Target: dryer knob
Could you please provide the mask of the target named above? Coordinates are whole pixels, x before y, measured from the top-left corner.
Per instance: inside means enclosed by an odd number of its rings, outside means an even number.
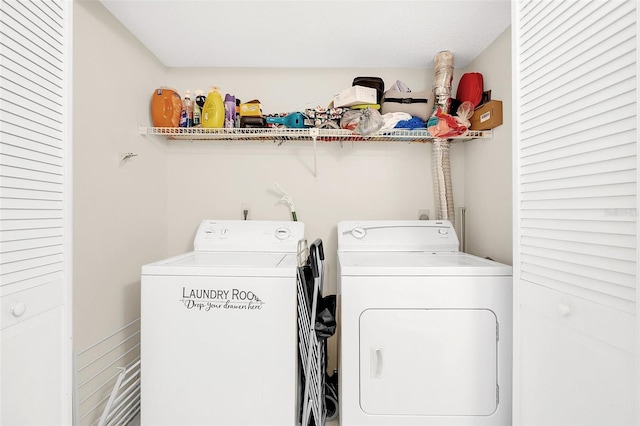
[[[360,227],[356,227],[351,230],[351,233],[354,238],[361,239],[365,237],[366,235],[366,231],[364,228]]]
[[[277,229],[276,228],[275,234],[276,238],[280,240],[284,240],[290,237],[290,230],[287,228],[282,227]]]
[[[441,235],[448,235],[448,229],[444,228],[440,228],[439,230],[438,228],[438,233]]]

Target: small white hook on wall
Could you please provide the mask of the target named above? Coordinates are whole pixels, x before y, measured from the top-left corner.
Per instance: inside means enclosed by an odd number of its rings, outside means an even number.
[[[120,162],[121,164],[127,160],[137,156],[139,154],[137,154],[130,152],[126,152],[128,153],[121,154]]]

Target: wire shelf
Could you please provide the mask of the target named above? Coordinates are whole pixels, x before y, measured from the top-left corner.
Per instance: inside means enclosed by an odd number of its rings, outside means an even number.
[[[433,137],[426,129],[391,129],[365,136],[360,135],[344,129],[327,129],[307,128],[303,129],[281,128],[180,128],[158,127],[139,127],[139,133],[145,135],[163,136],[169,140],[179,140],[196,141],[200,140],[223,141],[306,141],[341,142],[349,141],[360,142],[378,141],[383,142],[417,142],[428,143],[440,138]],[[445,139],[449,140],[467,140],[491,137],[491,131],[469,130],[465,134]]]

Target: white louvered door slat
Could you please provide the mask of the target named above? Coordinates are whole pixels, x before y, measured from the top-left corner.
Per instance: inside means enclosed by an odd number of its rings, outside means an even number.
[[[515,306],[514,425],[636,424],[638,417],[637,349],[638,251],[638,181],[637,0],[556,1],[538,0],[519,0],[514,3],[514,91],[515,95],[514,152],[515,173],[514,200],[514,284]]]
[[[637,232],[637,131],[636,127],[637,99],[635,72],[636,51],[635,6],[633,1],[591,2],[568,1],[562,6],[550,6],[544,2],[532,2],[537,14],[528,24],[528,31],[521,33],[519,135],[520,187],[518,199],[523,216],[530,212],[538,217],[547,215],[535,224],[524,219],[521,224],[531,235],[544,236],[545,221],[552,222],[551,226],[559,231],[572,228],[576,220],[583,220],[584,211],[591,211],[590,216],[600,220],[589,223],[594,233],[605,227],[610,234],[634,237]],[[635,271],[636,246],[623,248],[627,251],[622,257],[627,264],[615,264],[619,268]],[[578,276],[593,276],[594,266],[601,263],[593,260],[590,267],[584,266],[584,270],[570,269]],[[598,127],[611,130],[591,140],[584,130]],[[523,255],[535,253],[535,247],[523,244],[521,251]],[[588,297],[593,301],[601,304],[600,293],[608,293],[602,289]],[[531,256],[527,268],[535,268],[540,256]],[[561,210],[566,218],[552,217],[555,210]],[[550,239],[544,246],[553,246],[554,240]],[[574,218],[570,211],[580,212]],[[569,246],[566,253],[574,253]],[[626,298],[634,299],[633,293]]]
[[[0,186],[7,188],[14,188],[28,190],[49,192],[53,192],[60,191],[60,184],[55,182],[47,182],[32,180],[27,180],[18,178],[11,176],[0,176]]]
[[[69,134],[70,68],[70,21],[72,2],[65,0],[11,0],[0,3],[0,221],[0,313],[1,359],[0,424],[71,424],[71,407],[70,282],[68,267],[70,256],[70,138]],[[13,308],[24,305],[24,312]]]
[[[1,86],[0,107],[2,111],[0,150],[0,163],[2,226],[0,230],[0,251],[3,255],[1,263],[3,271],[0,277],[13,268],[14,260],[28,261],[31,255],[30,251],[7,252],[4,243],[18,241],[23,238],[37,238],[35,229],[44,229],[42,237],[47,238],[51,228],[63,229],[63,221],[57,219],[54,225],[38,228],[38,223],[22,219],[16,212],[38,211],[61,211],[63,203],[63,170],[64,164],[62,148],[64,144],[64,55],[64,2],[13,2],[2,3],[2,64],[0,68]],[[5,263],[8,258],[15,259],[9,264]]]
[[[22,134],[21,133],[20,129],[16,129],[14,125],[13,130],[18,130],[12,133],[5,133],[5,144],[8,146],[18,146],[35,152],[39,152],[53,156],[60,156],[63,143],[59,138],[48,136],[40,138],[36,140],[32,140]]]

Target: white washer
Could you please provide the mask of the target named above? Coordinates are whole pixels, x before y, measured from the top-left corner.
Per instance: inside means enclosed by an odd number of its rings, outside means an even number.
[[[339,346],[339,401],[341,426],[368,425],[489,425],[494,426],[511,425],[512,311],[512,267],[460,252],[455,231],[448,221],[349,221],[338,223],[338,285],[340,337]]]
[[[194,243],[195,251],[143,266],[141,286],[141,424],[146,425],[278,425],[292,425],[296,423],[297,367],[297,311],[296,294],[297,247],[304,234],[304,224],[299,222],[217,221],[206,220],[199,225]]]

